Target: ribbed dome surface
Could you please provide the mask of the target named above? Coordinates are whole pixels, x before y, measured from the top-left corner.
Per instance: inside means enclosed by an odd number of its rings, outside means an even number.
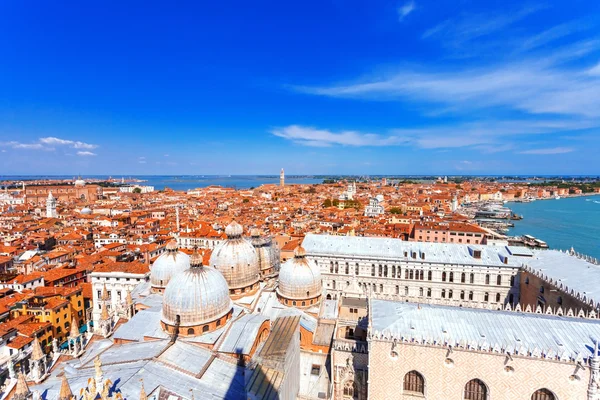
[[[279,285],[277,290],[281,296],[289,299],[300,300],[314,298],[322,293],[322,279],[319,267],[315,261],[306,258],[304,248],[298,247],[295,251],[295,256],[284,263],[281,267],[279,274]]]
[[[182,272],[190,268],[190,257],[185,253],[177,251],[176,247],[173,249],[169,249],[159,257],[152,265],[150,280],[153,287],[163,288],[166,287],[172,277],[177,273]]]
[[[232,308],[232,302],[230,298],[227,283],[222,274],[214,268],[200,266],[191,268],[172,277],[163,295],[162,321],[169,325],[176,325],[178,315],[181,327],[202,325],[216,320],[227,314]]]
[[[217,246],[211,254],[210,265],[218,269],[224,276],[231,290],[249,287],[259,281],[259,260],[258,255],[251,243],[241,237],[241,233],[243,229],[239,224],[233,222],[226,229],[228,239]]]
[[[82,210],[81,208],[80,214],[87,215],[88,215],[92,214],[92,210],[90,208],[86,207],[85,206]]]

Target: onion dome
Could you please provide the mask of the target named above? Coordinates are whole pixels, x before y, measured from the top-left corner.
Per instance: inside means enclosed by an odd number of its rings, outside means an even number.
[[[166,247],[166,252],[161,255],[153,264],[151,268],[151,274],[150,278],[152,288],[157,291],[162,291],[167,285],[172,277],[177,273],[184,271],[190,267],[190,257],[186,254],[179,251],[175,241],[170,241]]]
[[[309,306],[318,302],[322,293],[322,279],[319,267],[315,261],[306,258],[306,252],[304,248],[300,246],[294,250],[294,258],[287,260],[281,267],[279,274],[279,284],[277,290],[278,296],[283,303],[287,305],[304,306]]]
[[[163,296],[162,323],[168,332],[172,332],[175,328],[179,326],[179,334],[188,335],[196,335],[216,329],[231,316],[232,302],[229,296],[229,289],[226,281],[222,274],[216,269],[202,266],[202,256],[195,252],[190,259],[190,268],[173,276],[166,288]]]
[[[85,186],[86,183],[84,179],[79,178],[74,182],[75,186]]]
[[[228,238],[214,249],[211,255],[210,264],[221,272],[227,281],[230,291],[232,295],[241,295],[244,293],[250,292],[258,288],[259,272],[260,271],[258,254],[250,242],[242,238],[243,229],[241,225],[234,221],[224,229]]]
[[[90,215],[92,214],[92,210],[88,207],[83,207],[85,208],[81,209],[80,214],[85,215]]]

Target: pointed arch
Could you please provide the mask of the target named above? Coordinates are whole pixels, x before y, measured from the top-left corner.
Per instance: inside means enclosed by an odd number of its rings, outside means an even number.
[[[425,390],[425,383],[423,375],[416,370],[412,370],[405,374],[404,379],[404,383],[403,387],[404,391],[414,393],[424,394]]]
[[[464,400],[488,400],[488,389],[486,384],[482,381],[478,379],[473,379],[465,384],[464,395]]]
[[[545,388],[541,388],[532,394],[531,400],[557,400],[557,399],[553,392]]]

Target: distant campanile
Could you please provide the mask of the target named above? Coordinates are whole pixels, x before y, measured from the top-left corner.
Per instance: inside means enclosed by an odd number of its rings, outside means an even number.
[[[284,170],[282,167],[280,174],[280,187],[284,187],[285,183],[285,177]]]

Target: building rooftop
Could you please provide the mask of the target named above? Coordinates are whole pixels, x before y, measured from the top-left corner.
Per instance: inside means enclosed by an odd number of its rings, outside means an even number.
[[[307,234],[303,242],[303,246],[306,250],[308,256],[323,255],[331,255],[390,260],[414,260],[418,262],[462,264],[484,266],[518,267],[522,263],[509,254],[505,247],[485,246],[465,244],[409,242],[398,239],[387,238],[323,235]],[[475,250],[481,250],[480,258],[475,258]]]
[[[372,299],[371,304],[371,324],[374,337],[411,341],[423,344],[458,347],[482,351],[490,351],[530,357],[557,359],[565,361],[583,360],[588,358],[593,352],[595,340],[600,340],[600,324],[597,320],[510,311],[485,310]]]

